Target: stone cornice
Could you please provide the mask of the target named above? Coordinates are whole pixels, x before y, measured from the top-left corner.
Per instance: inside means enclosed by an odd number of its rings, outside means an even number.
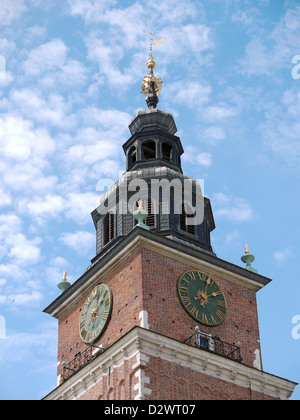
[[[227,359],[219,355],[202,350],[170,338],[139,327],[135,327],[94,360],[44,398],[46,400],[57,400],[64,399],[71,400],[79,398],[108,374],[108,369],[112,370],[134,356],[139,355],[157,357],[215,378],[249,389],[264,394],[269,397],[285,400],[290,398],[297,384],[295,383]],[[150,392],[151,382],[148,387]]]
[[[70,287],[43,311],[57,318],[72,305],[78,301],[79,299],[113,270],[125,259],[139,249],[145,248],[193,266],[197,269],[203,270],[219,276],[229,281],[243,286],[256,292],[269,283],[272,280],[220,259],[208,253],[206,253],[162,236],[154,232],[148,231],[136,226],[131,232],[113,247],[110,251],[88,268],[84,274]]]

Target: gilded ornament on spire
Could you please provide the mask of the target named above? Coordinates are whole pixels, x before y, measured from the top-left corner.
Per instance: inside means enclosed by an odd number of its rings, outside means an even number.
[[[153,39],[153,32],[150,33],[151,38],[150,45],[150,51],[149,58],[147,62],[147,66],[150,70],[149,75],[145,76],[141,84],[142,89],[142,93],[146,96],[146,101],[149,108],[156,108],[158,101],[159,101],[158,96],[162,88],[162,82],[161,78],[158,78],[154,75],[153,70],[156,65],[155,61],[153,57],[153,45],[157,45],[161,44],[164,40],[164,38],[159,40]]]

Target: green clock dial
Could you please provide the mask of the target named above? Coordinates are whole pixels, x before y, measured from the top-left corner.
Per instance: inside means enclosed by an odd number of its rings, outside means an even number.
[[[190,316],[199,323],[210,326],[215,326],[220,324],[225,320],[227,308],[225,297],[217,283],[208,275],[197,270],[191,270],[182,274],[179,279],[177,289],[180,301],[183,307]]]
[[[88,344],[93,344],[101,336],[108,324],[110,317],[112,309],[112,293],[108,285],[102,284],[95,287],[87,299],[83,307],[80,319],[80,327],[79,325],[81,339]]]

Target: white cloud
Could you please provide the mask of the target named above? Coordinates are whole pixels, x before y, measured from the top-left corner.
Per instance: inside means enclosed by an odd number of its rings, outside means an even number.
[[[238,112],[238,110],[237,109],[232,107],[227,104],[221,103],[218,104],[209,106],[208,107],[204,109],[203,117],[206,121],[214,123],[215,122],[236,116]]]
[[[42,128],[35,128],[33,122],[10,114],[3,114],[0,118],[0,145],[2,161],[0,163],[0,173],[4,190],[6,195],[6,202],[9,198],[11,189],[20,191],[24,195],[30,194],[35,191],[52,189],[57,180],[53,174],[49,175],[47,173],[50,168],[49,159],[54,153],[56,149],[55,142],[46,129]]]
[[[8,257],[14,260],[19,264],[34,264],[40,261],[41,257],[41,253],[40,248],[36,245],[40,244],[41,240],[40,238],[36,238],[33,240],[28,240],[24,235],[20,233],[14,236],[14,244],[9,244],[11,245],[10,250],[8,254]]]
[[[16,49],[16,45],[14,41],[8,39],[3,37],[4,38],[0,38],[0,47],[1,55],[6,57],[8,55],[12,53]]]
[[[249,76],[261,76],[272,75],[280,69],[289,67],[293,56],[297,53],[297,46],[299,42],[300,32],[300,6],[286,10],[286,13],[277,24],[272,31],[260,31],[259,35],[257,32],[246,46],[245,56],[239,60],[240,71]]]
[[[226,138],[226,134],[224,128],[220,126],[209,126],[205,128],[204,129],[202,134],[201,132],[201,139],[205,140],[208,143],[214,145],[218,143],[220,141]]]
[[[134,54],[133,60],[130,66],[126,68],[122,68],[121,61],[124,57],[125,51],[121,43],[116,42],[116,40],[110,43],[104,42],[104,40],[91,34],[87,39],[86,42],[88,50],[88,57],[89,59],[97,62],[99,66],[99,74],[105,78],[104,80],[112,86],[117,94],[126,91],[136,80],[138,76],[142,74],[141,60],[137,66],[136,60],[138,56]]]
[[[12,201],[11,195],[9,191],[6,191],[0,187],[0,208],[6,206],[10,205]]]
[[[63,244],[72,249],[78,254],[81,255],[90,255],[92,250],[95,248],[95,235],[90,233],[91,232],[83,231],[76,231],[78,232],[70,233],[65,233],[60,236],[60,240]]]
[[[0,173],[2,173],[4,183],[9,187],[14,190],[18,191],[27,196],[32,194],[34,192],[40,192],[51,191],[57,182],[56,176],[52,175],[46,176],[43,171],[44,162],[38,159],[29,159],[26,163],[13,165],[12,163],[8,162],[4,164],[2,168],[0,168]]]
[[[225,243],[228,245],[237,244],[235,243],[240,243],[240,233],[236,230],[234,230],[228,234],[227,235],[225,239]]]
[[[13,260],[15,264],[19,265],[30,264],[34,264],[40,261],[41,257],[41,252],[38,246],[41,242],[41,238],[37,237],[30,239],[23,234],[21,230],[22,226],[21,219],[17,215],[11,214],[2,214],[0,217],[0,249],[2,257],[7,256],[8,259]],[[9,275],[9,267],[6,271]],[[4,267],[2,268],[5,272]]]
[[[294,256],[293,252],[288,248],[285,248],[287,249],[276,251],[273,254],[273,256],[274,258],[277,263],[285,263],[286,261]]]
[[[10,295],[8,298],[10,301],[14,303],[14,305],[31,307],[37,305],[42,301],[43,297],[43,296],[40,292],[36,291],[32,291],[31,293],[23,293]]]
[[[15,20],[19,19],[21,16],[27,9],[25,5],[25,0],[13,0],[15,1],[7,0],[1,0],[0,15],[0,26],[8,26]]]
[[[90,213],[99,205],[99,198],[98,194],[87,192],[89,193],[71,193],[67,195],[67,207],[68,211],[66,216],[81,225],[88,223],[90,223],[91,219]]]
[[[58,195],[47,194],[42,197],[37,197],[33,199],[29,200],[26,199],[21,202],[21,208],[26,209],[28,213],[32,216],[36,218],[42,217],[55,217],[65,209],[65,202],[63,198]]]
[[[82,16],[91,29],[85,40],[88,50],[88,58],[99,63],[99,74],[98,83],[102,85],[106,82],[115,88],[118,95],[125,90],[137,80],[145,69],[145,52],[149,47],[149,40],[147,36],[150,27],[157,27],[155,36],[159,38],[164,37],[165,41],[159,48],[155,48],[155,55],[160,65],[162,72],[166,71],[165,67],[180,56],[181,62],[185,63],[192,58],[203,65],[208,65],[211,61],[207,52],[215,47],[211,29],[206,25],[199,22],[202,18],[202,6],[191,1],[187,0],[183,3],[178,0],[155,1],[141,5],[138,1],[127,7],[115,7],[114,2],[90,2],[83,0],[70,3],[71,14]],[[122,61],[126,56],[131,57],[129,64],[125,67]],[[192,19],[194,22],[186,23],[187,18]]]
[[[253,219],[254,213],[251,205],[241,198],[235,197],[231,195],[226,195],[222,193],[213,194],[212,204],[214,207],[214,213],[215,217],[224,218],[222,219],[228,220],[233,223],[247,222]]]
[[[27,213],[34,217],[38,223],[42,223],[50,218],[54,218],[58,216],[63,216],[67,219],[70,219],[79,224],[85,224],[90,222],[90,213],[99,205],[99,195],[92,193],[74,193],[65,194],[63,197],[59,195],[46,194],[45,196],[38,196],[32,199],[25,198],[20,202],[20,206],[23,210],[23,212]]]
[[[34,49],[29,52],[27,60],[24,62],[23,67],[26,73],[31,76],[37,76],[43,73],[53,69],[61,68],[64,64],[67,56],[68,50],[65,44],[59,39],[55,39],[51,41],[41,45]]]
[[[70,59],[68,48],[61,39],[54,39],[33,49],[34,50],[29,51],[27,60],[23,63],[24,75],[35,79],[35,83],[39,82],[44,88],[57,88],[58,83],[61,89],[67,86],[78,86],[86,82],[87,71],[83,64],[76,60]]]
[[[83,16],[88,22],[93,21],[97,21],[103,19],[103,13],[107,7],[112,6],[116,4],[116,0],[103,0],[99,2],[87,0],[67,0],[70,8],[71,14],[77,16]]]
[[[40,352],[44,354],[43,359],[45,364],[45,356],[53,358],[56,356],[57,348],[56,349],[57,341],[57,328],[55,324],[48,322],[49,323],[36,325],[37,332],[19,332],[11,331],[7,333],[7,339],[1,342],[0,353],[0,358],[1,366],[9,366],[13,365],[16,369],[16,363],[21,363],[23,366],[25,361],[29,362],[34,361],[31,367],[31,372],[33,373],[37,365],[36,357]],[[17,351],[17,349],[22,349],[22,351]]]
[[[199,107],[202,107],[210,101],[210,97],[212,89],[209,85],[206,85],[196,81],[179,81],[181,82],[176,82],[167,86],[164,91],[165,96],[171,101],[177,104],[179,104],[195,110],[195,109],[199,110]]]
[[[212,164],[212,156],[210,153],[204,152],[199,152],[196,147],[190,146],[185,147],[185,152],[182,158],[183,162],[191,164],[198,165],[202,166],[206,168],[210,167]]]
[[[197,163],[201,166],[203,166],[207,168],[211,166],[212,164],[212,155],[210,153],[206,153],[204,151],[203,153],[199,153],[196,157]]]
[[[94,144],[81,144],[75,145],[70,148],[68,152],[68,158],[74,161],[79,161],[85,164],[91,164],[96,162],[100,160],[103,160],[114,155],[118,152],[118,145],[111,143],[108,139],[107,141],[99,139],[99,134],[96,129],[90,128],[91,129],[86,129],[81,132],[81,136],[85,132],[88,136],[92,134],[93,136]]]
[[[299,120],[300,104],[300,93],[296,90],[288,89],[281,94],[281,98],[276,103],[270,102],[265,102],[265,121],[259,125],[259,132],[260,132],[264,142],[264,146],[286,162],[299,168],[300,156],[300,144],[299,140],[300,124]]]
[[[45,276],[44,278],[46,282],[54,286],[58,286],[56,285],[62,280],[63,272],[67,272],[69,265],[68,261],[65,258],[58,256],[50,259],[46,269],[45,270]],[[67,275],[69,276],[67,277],[69,281],[71,276]]]
[[[64,153],[64,157],[69,169],[69,185],[65,185],[68,191],[72,185],[76,188],[74,182],[80,185],[85,179],[96,179],[104,174],[109,175],[118,173],[120,161],[123,157],[122,146],[123,139],[128,135],[128,123],[131,119],[130,114],[116,110],[104,110],[94,107],[89,107],[80,111],[80,116],[83,128],[77,131],[76,135],[71,139]]]
[[[7,114],[0,119],[0,145],[2,152],[2,157],[9,158],[18,161],[26,161],[33,158],[42,158],[54,152],[55,148],[55,144],[54,142],[45,129],[34,129],[32,122],[24,119]]]
[[[22,88],[24,89],[12,91],[11,96],[12,101],[14,102],[18,109],[27,118],[33,119],[37,122],[57,126],[66,130],[71,128],[74,124],[74,118],[69,116],[70,107],[61,95],[51,94],[45,100],[40,92],[26,88]]]
[[[166,0],[162,2],[158,0],[154,0],[150,3],[141,4],[137,2],[127,7],[117,7],[117,1],[113,0],[89,1],[91,0],[68,0],[71,14],[76,16],[80,16],[88,23],[106,23],[118,27],[122,34],[128,34],[131,30],[134,32],[142,25],[148,21],[159,22],[164,25],[176,22],[180,23],[188,18],[198,17],[199,6],[197,7],[192,1],[187,0],[183,3],[179,0]],[[139,21],[139,25],[135,24]]]

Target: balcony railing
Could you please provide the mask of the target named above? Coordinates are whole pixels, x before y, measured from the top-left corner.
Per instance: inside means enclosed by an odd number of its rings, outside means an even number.
[[[63,376],[62,381],[64,382],[77,372],[84,367],[98,356],[99,354],[104,352],[104,348],[91,345],[90,346],[86,348],[83,352],[78,352],[75,356],[73,360],[66,364],[65,362],[62,363],[63,369]]]
[[[239,345],[235,345],[222,341],[218,336],[212,337],[211,335],[198,331],[197,332],[185,340],[184,342],[188,344],[196,347],[222,356],[235,361],[241,363],[243,359],[242,359]]]

